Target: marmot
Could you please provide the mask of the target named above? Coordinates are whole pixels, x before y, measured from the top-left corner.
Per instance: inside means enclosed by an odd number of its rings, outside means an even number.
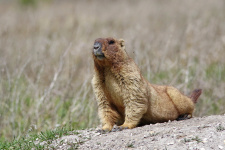
[[[119,40],[112,38],[99,38],[95,40],[92,52],[94,61],[94,66],[95,70],[92,82],[93,89],[95,94],[98,106],[98,112],[102,125],[102,130],[111,131],[114,125],[121,125],[120,128],[133,128],[139,125],[144,125],[154,123],[191,118],[194,110],[194,105],[201,94],[201,89],[195,90],[192,93],[189,97],[184,95],[175,88],[171,86],[163,86],[150,84],[141,74],[139,69],[131,57],[129,57],[125,50],[124,40]]]

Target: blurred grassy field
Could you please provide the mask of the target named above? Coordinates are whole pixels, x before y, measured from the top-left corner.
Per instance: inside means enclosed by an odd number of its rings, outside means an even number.
[[[108,37],[123,38],[128,52],[141,69],[143,75],[152,83],[173,85],[187,94],[197,88],[202,88],[203,92],[196,107],[195,116],[201,116],[225,113],[225,2],[221,0],[216,1],[206,0],[193,1],[195,0],[184,1],[174,0],[169,1],[163,0],[142,1],[128,0],[121,1],[117,0],[113,1],[101,0],[97,1],[85,0],[66,0],[62,1],[35,2],[32,7],[22,6],[13,1],[0,1],[0,139],[10,139],[32,132],[37,132],[61,126],[68,125],[77,129],[97,126],[99,122],[97,114],[97,108],[91,85],[91,80],[93,73],[93,65],[91,53],[94,40],[100,37]]]

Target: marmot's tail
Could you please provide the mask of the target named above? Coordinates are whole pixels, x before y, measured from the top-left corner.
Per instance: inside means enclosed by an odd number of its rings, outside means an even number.
[[[194,103],[197,103],[197,101],[202,92],[202,89],[197,89],[193,91],[189,97],[191,98]]]

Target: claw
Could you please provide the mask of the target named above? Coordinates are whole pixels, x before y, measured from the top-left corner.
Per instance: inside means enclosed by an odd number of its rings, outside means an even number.
[[[128,129],[128,127],[118,126],[114,126],[112,130],[112,132],[121,131],[125,129]]]
[[[97,133],[104,134],[109,133],[111,131],[107,130],[98,129],[97,132]]]

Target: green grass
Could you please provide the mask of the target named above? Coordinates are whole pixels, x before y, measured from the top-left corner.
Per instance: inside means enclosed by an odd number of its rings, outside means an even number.
[[[199,143],[203,141],[197,136],[196,136],[192,138],[184,138],[184,143],[188,142],[197,141],[195,142]]]
[[[197,136],[193,138],[190,140],[196,141],[198,143],[202,142],[202,140]]]
[[[225,4],[221,1],[199,0],[183,1],[177,8],[178,0],[168,2],[154,1],[106,1],[95,2],[83,0],[71,1],[49,1],[45,4],[45,1],[29,0],[8,1],[0,1],[0,119],[0,141],[10,141],[15,144],[32,131],[36,134],[53,129],[59,126],[70,124],[73,129],[79,129],[98,126],[99,122],[96,103],[91,85],[91,81],[93,74],[93,62],[91,54],[92,45],[96,38],[112,36],[118,38],[123,38],[128,52],[138,65],[144,77],[154,84],[164,84],[176,87],[187,95],[196,88],[202,88],[203,92],[199,99],[196,107],[195,116],[201,116],[225,113],[225,95],[224,91],[225,83],[225,19]],[[27,7],[27,9],[22,9],[18,2]],[[43,138],[52,134],[44,132]],[[33,2],[36,7],[29,7]]]
[[[24,6],[32,6],[36,5],[37,1],[38,0],[19,0],[19,3]]]
[[[57,128],[53,130],[47,130],[43,132],[37,133],[30,133],[17,139],[15,139],[9,142],[9,141],[0,140],[0,149],[21,149],[28,150],[33,148],[38,149],[45,149],[54,148],[54,146],[51,146],[52,141],[66,135],[77,134],[78,134],[73,128],[69,127],[60,127],[62,128]],[[74,147],[78,147],[80,142],[76,143],[74,143],[74,144],[70,146]]]
[[[129,148],[135,148],[134,143],[135,142],[130,142],[126,144],[126,147]]]
[[[219,63],[214,63],[210,64],[206,70],[206,76],[208,79],[212,78],[216,79],[216,82],[225,82],[225,66],[223,66]]]

